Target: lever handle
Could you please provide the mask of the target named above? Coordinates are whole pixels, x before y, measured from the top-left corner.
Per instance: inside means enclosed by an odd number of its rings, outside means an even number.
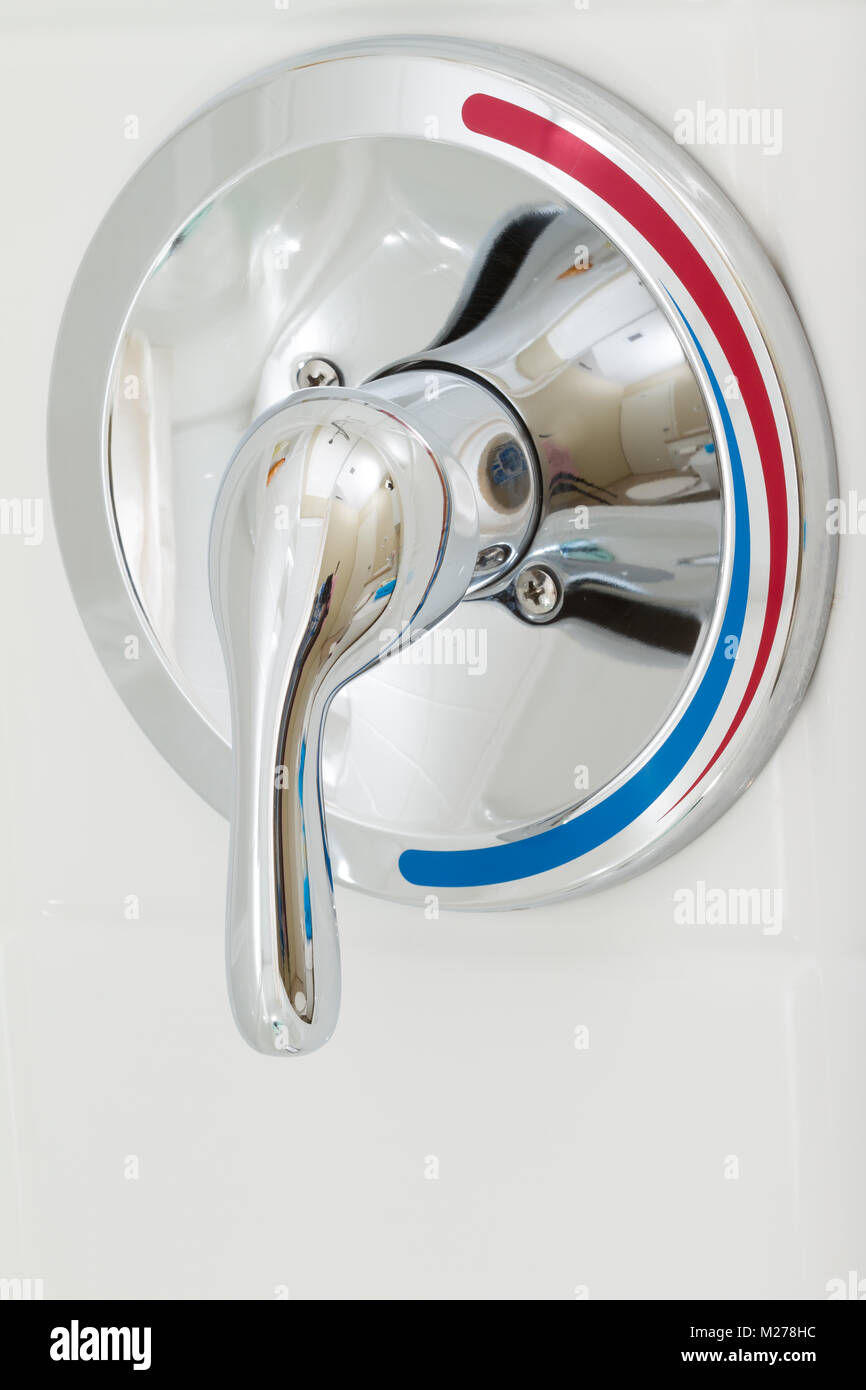
[[[254,423],[230,461],[215,507],[210,544],[211,597],[229,676],[234,772],[227,921],[228,974],[235,1018],[244,1036],[260,1052],[309,1052],[325,1042],[336,1024],[340,990],[339,952],[321,777],[321,748],[329,704],[339,688],[400,644],[446,617],[471,586],[480,546],[475,491],[456,454],[476,448],[479,431],[503,428],[503,408],[495,396],[477,383],[442,373],[431,401],[417,372],[397,373],[361,391],[330,388],[299,392]]]

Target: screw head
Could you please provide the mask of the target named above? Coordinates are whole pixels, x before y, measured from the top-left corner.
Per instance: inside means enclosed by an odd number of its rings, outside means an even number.
[[[562,592],[560,584],[553,572],[539,565],[531,565],[523,569],[517,577],[515,584],[515,599],[521,615],[531,621],[544,621],[553,618],[558,611],[562,601]]]
[[[512,552],[510,546],[499,544],[495,544],[486,547],[478,552],[474,569],[474,575],[485,575],[504,566],[511,556]]]
[[[340,371],[332,361],[321,357],[312,357],[302,361],[296,370],[295,378],[297,387],[302,389],[329,386],[341,386],[343,380]]]

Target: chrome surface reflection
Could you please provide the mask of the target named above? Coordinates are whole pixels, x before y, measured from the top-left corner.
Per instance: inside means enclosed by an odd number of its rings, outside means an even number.
[[[479,512],[480,538],[470,596],[487,599],[507,617],[504,625],[486,604],[460,609],[458,639],[484,641],[496,677],[468,685],[461,665],[393,663],[337,696],[326,742],[325,791],[329,806],[360,824],[435,841],[493,831],[511,837],[537,822],[564,816],[618,772],[658,731],[689,681],[713,613],[723,535],[723,510],[712,432],[700,388],[666,314],[628,260],[591,221],[515,170],[435,142],[361,142],[306,151],[257,171],[204,210],[167,249],[133,311],[115,381],[110,452],[112,491],[123,548],[134,584],[168,663],[210,722],[228,738],[228,705],[218,641],[197,572],[220,472],[213,459],[229,455],[252,418],[285,398],[312,353],[340,370],[347,387],[389,391],[437,430],[460,437]],[[538,620],[520,604],[516,585],[524,568],[541,565],[551,572],[561,593],[552,619]],[[494,390],[501,416],[472,420],[474,396],[460,384],[481,380]],[[499,728],[500,751],[477,761],[479,696],[486,701],[483,730]],[[579,762],[591,770],[577,798],[570,770]],[[341,878],[364,881],[340,853],[335,868]],[[130,377],[142,385],[138,397],[127,395]],[[365,197],[372,178],[381,196]]]
[[[791,302],[747,227],[700,169],[638,114],[581,78],[524,54],[456,41],[379,39],[304,56],[251,78],[197,114],[145,163],[116,200],[82,261],[59,335],[51,388],[49,462],[58,536],[76,600],[97,650],[123,700],[171,764],[221,812],[230,810],[229,688],[207,588],[208,536],[220,475],[251,423],[298,387],[330,380],[378,393],[390,368],[485,382],[509,423],[484,460],[464,455],[480,517],[469,601],[403,659],[377,663],[333,698],[321,766],[335,879],[398,900],[419,899],[399,867],[404,850],[499,846],[606,797],[667,736],[701,685],[724,619],[739,525],[730,439],[736,436],[750,516],[758,519],[743,629],[754,652],[778,619],[777,640],[735,738],[712,749],[714,778],[668,813],[663,835],[650,817],[609,844],[536,877],[443,888],[442,906],[524,905],[621,878],[694,838],[748,786],[789,724],[819,652],[832,592],[836,548],[823,523],[837,485],[831,433],[814,362]],[[545,157],[465,122],[466,103],[494,90],[517,107],[528,105],[610,159],[664,209],[712,273],[736,323],[733,364],[708,299],[615,205]],[[745,368],[770,401],[769,451],[778,450],[772,536],[788,538],[783,567],[759,522],[770,502],[762,449],[745,396],[723,411],[715,374]],[[716,718],[738,718],[751,685],[744,662],[735,668]],[[785,569],[778,614],[769,613],[765,575]],[[690,313],[685,325],[671,308],[670,290]],[[126,659],[130,634],[141,644],[137,662]],[[321,954],[312,987],[321,999]]]
[[[439,334],[417,355],[384,369],[404,373],[409,366],[430,377],[445,369],[487,382],[520,414],[539,461],[539,519],[519,564],[488,577],[468,597],[493,600],[537,634],[524,640],[488,622],[493,641],[508,641],[533,690],[527,703],[517,698],[499,710],[501,755],[480,779],[463,778],[461,800],[474,802],[474,812],[453,836],[448,828],[415,823],[412,832],[453,842],[492,825],[510,839],[568,819],[587,798],[624,770],[661,729],[695,670],[713,619],[723,562],[724,507],[715,440],[703,393],[667,315],[623,254],[580,211],[552,204],[515,209],[494,228],[478,252],[454,308]],[[457,681],[438,671],[429,680],[430,699],[440,705],[439,717],[456,725]],[[550,592],[543,601],[526,601],[536,575],[548,575]],[[520,741],[521,786],[507,771]],[[543,669],[526,650],[531,644],[546,655]],[[395,684],[401,677],[383,670],[378,684]],[[476,480],[482,500],[488,491],[481,473]]]
[[[215,507],[210,546],[212,598],[229,677],[235,767],[227,919],[228,963],[233,1006],[243,1036],[261,1052],[307,1052],[324,1043],[335,1025],[339,1002],[339,956],[321,775],[321,747],[328,708],[335,691],[363,670],[442,619],[460,600],[473,581],[480,532],[473,488],[458,459],[507,427],[499,400],[482,386],[443,377],[434,398],[424,398],[424,383],[407,374],[369,392],[327,389],[298,393],[256,422],[230,462]]]
[[[519,412],[535,444],[542,471],[542,520],[525,563],[550,567],[564,593],[555,617],[597,624],[623,638],[689,656],[697,649],[711,615],[718,579],[723,511],[714,437],[702,393],[668,317],[625,257],[577,210],[551,206],[518,210],[493,231],[480,251],[450,319],[416,365],[431,373],[441,364],[473,374],[497,387]],[[516,594],[517,575],[491,577],[486,594],[496,593],[515,615],[526,617]]]

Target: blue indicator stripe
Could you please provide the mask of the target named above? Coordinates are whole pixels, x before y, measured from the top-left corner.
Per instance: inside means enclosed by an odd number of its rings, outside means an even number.
[[[600,802],[566,822],[521,840],[476,849],[440,851],[407,850],[399,858],[399,869],[408,883],[433,887],[470,887],[510,882],[554,869],[585,855],[623,830],[645,811],[683,770],[707,731],[727,687],[742,632],[748,596],[751,558],[747,491],[739,448],[730,415],[717,379],[688,320],[672,299],[691,337],[709,379],[723,425],[733,477],[734,548],[730,588],[721,630],[706,670],[692,700],[661,747],[630,779]]]

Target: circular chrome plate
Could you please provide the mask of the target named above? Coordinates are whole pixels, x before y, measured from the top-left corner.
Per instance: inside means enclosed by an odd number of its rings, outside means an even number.
[[[353,386],[408,360],[434,374],[484,300],[496,299],[500,362],[473,365],[525,410],[545,477],[538,533],[522,562],[550,575],[557,599],[533,611],[532,586],[511,576],[463,604],[441,629],[341,692],[330,712],[324,759],[333,863],[338,880],[387,896],[473,906],[535,902],[634,871],[686,842],[726,808],[770,755],[803,693],[822,642],[836,555],[823,519],[836,479],[830,430],[815,367],[791,303],[741,218],[683,152],[626,106],[558,67],[499,49],[435,40],[380,40],[319,53],[250,79],[201,112],[152,156],[117,199],[85,255],[60,331],[51,390],[49,456],[55,518],[71,583],[89,632],[114,683],[145,731],[189,783],[223,812],[229,805],[230,759],[226,683],[208,595],[208,538],[213,505],[225,464],[254,417],[290,393],[313,361]],[[477,483],[492,519],[509,483],[493,440]],[[554,253],[536,263],[527,229],[542,221]],[[540,305],[534,333],[522,340],[526,303]]]

